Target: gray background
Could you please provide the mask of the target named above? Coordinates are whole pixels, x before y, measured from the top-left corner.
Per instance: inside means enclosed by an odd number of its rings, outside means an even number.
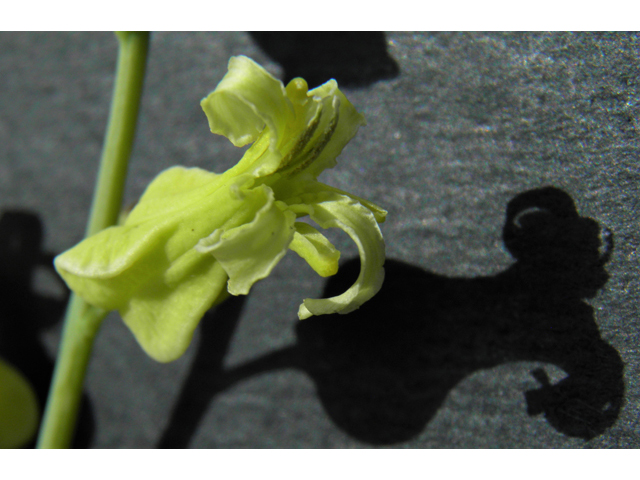
[[[108,316],[98,337],[85,388],[88,407],[81,420],[79,445],[97,448],[212,447],[360,448],[367,447],[640,447],[638,288],[638,185],[640,40],[636,34],[386,33],[382,39],[389,59],[369,58],[347,40],[343,49],[356,51],[355,59],[343,62],[347,96],[369,121],[320,180],[378,203],[390,212],[382,228],[387,245],[388,281],[378,303],[351,316],[313,320],[305,327],[298,326],[297,307],[303,298],[322,296],[326,283],[290,251],[269,278],[257,283],[245,301],[232,301],[209,314],[184,357],[167,365],[147,358],[116,314]],[[117,49],[112,33],[1,33],[0,38],[0,208],[3,245],[3,302],[0,353],[28,372],[42,396],[59,340],[63,289],[48,266],[52,256],[76,244],[83,236],[109,107]],[[143,104],[126,190],[126,202],[134,202],[158,172],[175,164],[195,166],[221,172],[242,156],[226,139],[211,135],[199,102],[224,75],[229,56],[246,54],[280,77],[299,75],[268,49],[265,38],[244,33],[155,33],[152,37]],[[524,246],[528,261],[517,262],[502,239],[507,205],[528,191],[552,185],[547,206],[539,207],[540,191],[525,206],[530,214]],[[332,52],[299,51],[305,43],[287,36],[273,47],[287,58],[303,58],[297,69],[323,74]],[[598,254],[599,229],[614,240],[605,276],[592,256]],[[345,234],[329,232],[346,261],[358,252]],[[572,199],[577,212],[554,213],[554,207]],[[7,241],[15,232],[27,232],[23,244]]]

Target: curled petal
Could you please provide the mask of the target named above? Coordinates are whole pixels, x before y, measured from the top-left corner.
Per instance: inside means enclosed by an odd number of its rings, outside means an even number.
[[[305,299],[299,309],[298,315],[301,320],[314,315],[337,313],[346,314],[358,308],[377,293],[381,288],[384,278],[384,271],[385,247],[383,238],[373,213],[368,209],[348,196],[328,191],[321,193],[301,195],[302,204],[289,207],[294,211],[309,213],[310,217],[323,228],[339,228],[346,232],[354,241],[358,247],[361,263],[361,271],[355,283],[345,292],[341,295],[325,299]]]
[[[285,254],[294,234],[295,213],[287,210],[285,204],[275,201],[273,191],[264,185],[245,192],[242,215],[245,211],[256,212],[253,220],[247,222],[243,219],[232,220],[199,242],[195,249],[202,253],[211,253],[220,263],[229,276],[228,291],[234,295],[247,294],[254,283],[258,280],[266,277]]]
[[[374,203],[363,198],[350,193],[314,180],[313,182],[306,182],[304,185],[304,189],[306,193],[317,193],[330,192],[339,195],[344,195],[349,197],[356,202],[359,203],[371,211],[378,223],[384,223],[388,212]]]
[[[295,225],[296,231],[289,248],[294,251],[308,263],[320,276],[325,277],[333,275],[338,272],[338,262],[340,257],[340,253],[331,243],[328,239],[312,226],[306,223],[296,222]]]
[[[252,60],[244,56],[237,56],[230,59],[227,73],[214,91],[201,101],[201,105],[208,119],[211,132],[225,136],[237,147],[243,146],[256,140],[266,125],[271,135],[271,148],[275,149],[293,115],[293,107],[287,97],[283,84]]]

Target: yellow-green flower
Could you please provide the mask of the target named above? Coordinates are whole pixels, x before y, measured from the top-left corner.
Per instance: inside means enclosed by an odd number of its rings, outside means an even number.
[[[310,92],[304,79],[294,79],[286,87],[248,57],[231,57],[228,72],[214,91],[201,102],[212,132],[226,136],[236,147],[253,143],[238,164],[221,175],[194,168],[173,167],[161,173],[149,186],[122,226],[111,227],[89,238],[55,259],[56,269],[73,290],[91,304],[109,310],[117,309],[145,351],[158,361],[172,361],[185,351],[201,316],[227,291],[234,295],[247,294],[254,282],[267,276],[289,248],[296,252],[322,277],[337,273],[339,252],[317,229],[296,219],[307,215],[322,228],[338,227],[348,233],[358,246],[363,267],[357,280],[344,294],[328,299],[305,299],[299,308],[298,317],[353,311],[377,293],[383,281],[384,243],[377,223],[383,222],[387,212],[369,202],[315,180],[324,169],[333,167],[340,152],[365,121],[332,80]]]

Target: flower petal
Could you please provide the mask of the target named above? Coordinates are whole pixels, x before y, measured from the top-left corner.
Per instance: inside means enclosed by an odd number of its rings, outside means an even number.
[[[223,187],[222,176],[199,168],[188,168],[177,166],[162,171],[147,187],[137,204],[127,218],[126,223],[130,225],[138,224],[151,219],[166,218],[169,214],[181,212],[185,207],[199,203],[214,190]]]
[[[328,192],[334,193],[334,194],[347,196],[356,202],[361,204],[369,210],[370,210],[379,224],[384,223],[388,212],[374,203],[363,198],[342,190],[317,181],[310,181],[308,182],[301,182],[303,185],[303,192],[309,194],[315,194],[313,193],[322,194]],[[294,202],[297,200],[293,199],[286,202]]]
[[[263,68],[245,55],[230,58],[227,73],[213,92],[201,101],[201,105],[208,119],[211,132],[225,136],[236,146],[243,146],[256,140],[265,126],[269,129],[271,149],[276,149],[286,127],[293,117],[293,107],[287,98],[283,84],[272,76]]]
[[[337,313],[346,314],[358,308],[377,293],[381,287],[384,279],[384,271],[385,247],[383,238],[373,213],[367,208],[346,195],[340,195],[331,191],[326,191],[321,193],[305,194],[300,197],[302,204],[289,206],[292,210],[298,213],[307,212],[313,220],[323,228],[339,228],[346,232],[357,244],[361,262],[361,269],[358,279],[347,291],[338,296],[325,299],[305,299],[299,310],[298,315],[301,320],[314,315]]]
[[[175,167],[160,174],[150,185],[123,225],[106,229],[80,243],[55,259],[55,267],[69,287],[89,303],[107,310],[119,310],[121,315],[145,351],[158,361],[170,361],[180,356],[187,347],[199,320],[219,296],[225,293],[226,273],[213,257],[195,250],[194,246],[221,226],[237,219],[244,205],[242,190],[252,178],[241,176],[229,181],[203,170]],[[250,219],[254,213],[248,212],[245,216]]]
[[[86,239],[71,249],[57,256],[54,261],[55,268],[70,288],[90,304],[108,310],[118,309],[123,306],[133,293],[150,278],[154,276],[161,276],[163,271],[167,269],[170,263],[163,248],[171,234],[171,224],[149,226],[148,228],[134,228],[126,226],[108,228]]]
[[[182,356],[190,343],[196,327],[206,312],[225,291],[227,276],[221,265],[208,255],[199,254],[200,261],[192,264],[191,269],[185,269],[185,274],[180,281],[167,282],[162,276],[150,278],[120,310],[122,318],[146,353],[155,360],[161,362],[170,362]]]
[[[296,231],[289,248],[294,251],[308,263],[320,276],[325,277],[333,275],[338,272],[338,262],[340,257],[340,253],[331,243],[328,239],[312,226],[306,223],[296,221],[295,225]]]
[[[162,277],[165,271],[200,239],[208,235],[226,221],[233,214],[233,208],[242,201],[233,202],[225,196],[220,203],[230,208],[218,208],[215,215],[210,213],[211,207],[207,204],[217,188],[215,180],[218,176],[199,169],[187,169],[175,167],[160,174],[150,185],[138,204],[129,215],[124,225],[108,228],[84,240],[74,247],[55,258],[54,265],[69,287],[91,304],[109,310],[121,308],[138,289],[153,278]]]
[[[248,212],[256,212],[254,218],[249,222],[233,220],[214,232],[210,236],[199,241],[196,250],[203,253],[211,253],[220,263],[229,276],[228,290],[232,295],[248,294],[251,287],[258,280],[266,277],[285,254],[294,234],[295,213],[287,210],[285,203],[275,201],[273,191],[265,185],[244,192],[245,197],[241,214],[244,215]]]

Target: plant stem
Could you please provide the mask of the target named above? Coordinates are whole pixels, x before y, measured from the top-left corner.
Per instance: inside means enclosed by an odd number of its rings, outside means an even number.
[[[95,336],[106,313],[87,304],[79,297],[72,294],[66,315],[61,344],[38,441],[38,448],[68,448],[73,438],[82,392],[84,380]]]
[[[119,50],[115,84],[111,108],[94,197],[86,232],[86,236],[90,236],[105,228],[116,224],[121,207],[129,159],[132,149],[141,97],[149,43],[149,32],[118,32]],[[72,293],[66,315],[60,348],[38,442],[38,448],[68,448],[73,438],[84,380],[95,337],[107,312],[87,304],[83,299]]]
[[[144,76],[149,43],[149,32],[118,32],[119,50],[116,79],[109,121],[90,217],[85,235],[90,236],[108,227],[116,224],[120,213],[129,159],[132,150],[140,102],[142,94]]]

